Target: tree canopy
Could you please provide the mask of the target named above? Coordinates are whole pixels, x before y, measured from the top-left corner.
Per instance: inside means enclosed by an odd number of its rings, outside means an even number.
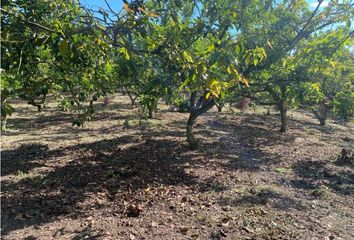
[[[130,96],[133,104],[138,103],[152,117],[159,101],[164,98],[168,104],[186,104],[189,117],[186,128],[188,141],[191,147],[198,146],[193,131],[193,126],[198,117],[216,105],[221,107],[225,101],[236,102],[242,97],[246,96],[259,105],[274,105],[280,111],[281,131],[285,133],[287,126],[287,110],[296,107],[311,109],[324,125],[329,111],[346,121],[354,116],[354,64],[353,41],[354,31],[351,21],[354,17],[354,1],[332,1],[326,6],[319,0],[314,8],[307,1],[237,0],[224,0],[124,1],[123,9],[116,11],[106,1],[106,8],[90,9],[75,0],[54,1],[40,0],[4,0],[1,7],[1,105],[2,129],[6,127],[6,118],[15,110],[6,100],[18,97],[42,110],[48,94],[55,96],[62,110],[70,110],[77,113],[73,125],[80,126],[93,117],[95,112],[93,102],[121,90]]]

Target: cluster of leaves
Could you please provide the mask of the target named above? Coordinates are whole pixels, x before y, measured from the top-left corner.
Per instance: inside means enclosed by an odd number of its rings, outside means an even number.
[[[261,1],[251,1],[243,15],[242,27],[245,44],[253,46],[260,43],[264,47],[267,54],[266,60],[249,68],[245,67],[242,72],[250,81],[250,89],[235,89],[237,94],[247,96],[259,104],[266,105],[274,105],[281,111],[282,131],[286,131],[286,111],[290,108],[298,107],[317,108],[321,105],[333,106],[333,97],[342,90],[345,82],[352,81],[353,66],[350,62],[353,58],[352,47],[354,33],[350,20],[354,14],[353,4],[350,0],[343,4],[333,0],[328,6],[324,6],[321,0],[314,9],[309,9],[307,1],[283,1],[277,4],[268,4],[268,8],[264,5],[258,8],[252,5]],[[252,19],[245,17],[252,15],[256,16]]]
[[[73,124],[79,126],[91,119],[95,111],[94,104],[108,94],[121,90],[130,96],[133,105],[137,101],[152,118],[160,99],[189,111],[190,117],[187,124],[188,140],[193,141],[192,127],[197,117],[216,105],[220,107],[227,101],[237,101],[246,96],[257,103],[277,106],[281,113],[282,131],[286,130],[286,111],[291,107],[320,104],[324,101],[333,101],[334,112],[344,118],[352,117],[352,92],[353,66],[353,54],[348,47],[353,41],[353,32],[350,20],[354,14],[352,1],[332,1],[328,6],[324,6],[320,0],[313,10],[306,1],[223,0],[123,1],[123,8],[117,12],[107,3],[106,8],[90,9],[75,0],[67,0],[56,2],[45,0],[5,0],[1,6],[2,22],[2,70],[1,88],[2,118],[12,113],[14,109],[5,102],[8,98],[19,97],[41,110],[49,93],[59,99],[62,110],[70,110],[79,113]]]
[[[345,120],[347,120],[354,117],[354,86],[351,84],[347,84],[344,89],[336,94],[333,100],[333,104],[335,113]]]
[[[86,24],[82,20],[91,16],[86,14],[75,1],[63,1],[59,3],[43,0],[35,1],[6,1],[1,4],[2,22],[1,44],[2,52],[2,73],[1,84],[2,104],[9,98],[20,97],[41,110],[46,101],[46,96],[53,93],[56,98],[62,99],[61,104],[64,109],[72,109],[87,116],[91,115],[90,104],[84,107],[83,103],[88,99],[93,100],[107,93],[113,85],[108,83],[110,79],[111,60],[107,57],[109,52],[108,44],[104,42],[94,34],[87,34]],[[4,118],[8,115],[5,111],[2,117]],[[4,108],[10,108],[6,104]]]

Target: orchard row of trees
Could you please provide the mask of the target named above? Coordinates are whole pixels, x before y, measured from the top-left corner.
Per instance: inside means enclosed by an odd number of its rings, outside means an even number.
[[[351,22],[354,17],[354,1],[345,0],[317,1],[312,8],[306,0],[285,0],[281,1],[265,0],[185,0],[125,1],[122,9],[116,12],[106,0],[106,8],[89,9],[76,0],[51,1],[47,0],[4,0],[1,7],[1,111],[2,129],[6,128],[6,119],[15,109],[6,101],[16,97],[23,99],[41,110],[49,94],[54,96],[62,109],[77,112],[77,117],[73,124],[80,126],[95,115],[94,102],[121,90],[129,96],[133,104],[140,104],[150,117],[154,116],[158,101],[163,99],[168,104],[190,113],[186,126],[188,142],[192,148],[198,145],[193,133],[193,126],[198,117],[216,105],[220,110],[226,102],[237,103],[242,97],[248,97],[257,105],[276,106],[280,113],[281,131],[285,133],[287,126],[287,110],[296,107],[307,108],[313,112],[323,125],[331,112],[346,120],[354,116],[354,32]]]

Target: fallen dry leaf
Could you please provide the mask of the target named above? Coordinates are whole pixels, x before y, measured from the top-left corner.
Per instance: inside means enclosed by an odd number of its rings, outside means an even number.
[[[132,204],[128,205],[125,212],[128,217],[138,217],[140,214],[142,210],[142,208],[140,206]]]
[[[180,232],[185,235],[186,233],[187,235],[187,233],[189,229],[189,228],[185,226],[181,226],[179,229]]]
[[[23,213],[16,213],[15,220],[21,220],[21,221],[26,219],[25,216],[25,214]]]

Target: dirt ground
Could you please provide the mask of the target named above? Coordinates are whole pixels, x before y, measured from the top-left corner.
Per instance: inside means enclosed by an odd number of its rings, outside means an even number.
[[[288,134],[279,134],[279,116],[274,113],[268,116],[261,112],[240,113],[227,111],[223,113],[211,112],[199,118],[195,130],[201,142],[199,150],[189,151],[185,141],[185,125],[188,115],[161,109],[153,120],[139,119],[137,109],[131,107],[125,97],[117,96],[107,108],[98,114],[95,120],[80,128],[72,126],[70,114],[57,111],[53,103],[43,113],[37,113],[33,107],[25,104],[16,104],[18,111],[9,118],[8,131],[2,134],[1,199],[2,239],[131,239],[347,239],[354,239],[354,170],[352,165],[341,163],[338,159],[342,148],[354,149],[354,124],[329,121],[328,126],[319,126],[310,113],[290,112],[289,130]]]

